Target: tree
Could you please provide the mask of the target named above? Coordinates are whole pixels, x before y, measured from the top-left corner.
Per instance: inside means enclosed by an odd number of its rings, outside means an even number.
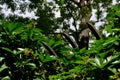
[[[89,31],[87,25],[88,21],[89,22],[92,15],[92,9],[97,9],[97,13],[96,11],[97,16],[97,20],[98,22],[100,21],[103,14],[102,15],[102,10],[99,8],[106,8],[111,4],[112,0],[105,0],[107,1],[101,0],[93,0],[95,1],[89,0],[78,0],[80,1],[72,0],[68,1],[64,0],[58,1],[54,1],[40,0],[42,1],[36,0],[29,0],[32,1],[28,4],[27,2],[23,1],[23,3],[19,1],[18,2],[11,0],[12,1],[6,0],[5,1],[1,1],[2,4],[5,3],[8,5],[8,8],[12,9],[13,12],[18,9],[20,9],[22,13],[23,12],[27,9],[29,10],[27,11],[33,11],[31,10],[37,9],[36,13],[36,16],[40,17],[36,20],[37,24],[37,27],[43,30],[43,33],[47,35],[48,36],[53,36],[55,32],[55,31],[59,29],[61,33],[65,32],[74,38],[75,42],[77,43],[79,48],[83,48],[84,47],[88,48],[89,38]],[[25,23],[24,21],[26,20],[19,18],[17,18],[19,17],[14,15],[7,18],[12,21],[13,20],[17,20]],[[60,17],[55,18],[55,12],[60,12]],[[84,43],[82,40],[79,40],[84,38],[82,37],[86,37],[86,39],[84,39]],[[18,4],[21,6],[17,7],[17,5]],[[83,47],[83,44],[87,44],[85,45]],[[95,25],[95,22],[94,23]]]
[[[24,12],[26,8],[24,7],[27,5],[29,10],[33,10],[37,9],[36,15],[40,17],[36,20],[30,20],[29,18],[25,18],[19,17],[15,15],[7,17],[4,21],[2,16],[0,27],[0,60],[1,64],[0,71],[0,79],[15,79],[17,78],[21,80],[23,79],[30,80],[36,79],[45,80],[51,80],[55,79],[66,80],[70,79],[71,80],[80,80],[78,79],[87,80],[97,79],[102,80],[115,79],[119,79],[119,64],[120,66],[119,59],[120,55],[119,50],[120,43],[119,36],[119,5],[111,7],[111,0],[93,0],[95,1],[87,0],[73,0],[67,1],[68,0],[54,1],[49,2],[45,0],[32,0],[28,5],[28,2],[23,1],[24,3],[19,2],[15,3],[15,1],[11,0],[7,0],[3,1],[0,1],[2,3],[7,3],[14,13],[18,6],[13,4],[21,3],[21,7],[18,8]],[[97,16],[97,22],[102,20],[101,16],[102,12],[101,8],[105,8],[108,9],[108,14],[107,18],[106,18],[108,22],[103,26],[107,31],[111,35],[107,36],[104,35],[100,36],[99,31],[102,29],[96,30],[95,25],[94,27],[95,22],[90,20],[92,9],[98,9]],[[89,34],[90,30],[97,40],[92,43],[90,48],[88,45],[91,38],[94,40],[94,37]],[[56,11],[60,12],[61,17],[55,17],[54,11]],[[56,32],[57,29],[60,29],[60,32]],[[101,75],[96,75],[97,72]],[[71,43],[72,47],[69,46]]]

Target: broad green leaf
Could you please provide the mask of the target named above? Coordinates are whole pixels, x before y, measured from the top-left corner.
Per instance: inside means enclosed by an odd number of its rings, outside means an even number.
[[[116,73],[118,71],[114,68],[107,68],[114,73]]]
[[[109,56],[111,57],[107,60],[109,61],[105,61],[107,62],[101,67],[105,67],[105,68],[113,65],[111,64],[116,61],[116,58],[117,60],[119,56]]]
[[[6,76],[1,79],[2,80],[11,80],[9,76]]]
[[[16,22],[11,22],[3,21],[5,27],[8,31],[10,33],[23,31],[22,30],[24,26],[20,23]]]
[[[6,69],[9,68],[4,64],[0,66],[0,72],[1,72]]]

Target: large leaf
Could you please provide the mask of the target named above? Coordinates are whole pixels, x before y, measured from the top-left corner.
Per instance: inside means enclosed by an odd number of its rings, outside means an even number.
[[[3,25],[5,30],[9,33],[12,34],[16,34],[21,32],[24,28],[23,24],[16,22],[11,22],[3,21]]]
[[[8,67],[4,64],[0,66],[0,72],[1,72],[6,69],[8,69]]]
[[[11,80],[9,76],[6,76],[1,79],[2,80]]]

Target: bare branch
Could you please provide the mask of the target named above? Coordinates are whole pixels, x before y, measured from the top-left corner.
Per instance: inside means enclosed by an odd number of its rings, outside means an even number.
[[[63,33],[64,36],[71,45],[73,48],[78,48],[77,44],[75,44],[77,43],[73,41],[73,39],[68,35],[69,34]]]
[[[95,27],[95,26],[88,22],[87,24],[89,28],[92,32],[96,38],[97,40],[101,39],[101,38],[96,28]]]
[[[57,57],[58,56],[54,50],[45,42],[42,42],[42,43],[49,52],[53,54],[53,55]],[[58,59],[58,62],[61,68],[62,68],[62,65]]]
[[[56,52],[45,42],[42,42],[42,43],[48,51],[54,55],[55,56],[57,56]]]

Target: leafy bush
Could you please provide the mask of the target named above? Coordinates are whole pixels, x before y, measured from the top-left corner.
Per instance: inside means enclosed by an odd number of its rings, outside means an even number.
[[[59,41],[55,42],[55,41],[51,39],[48,40],[48,38],[41,34],[41,30],[37,28],[32,24],[34,22],[32,22],[28,24],[24,24],[16,22],[1,21],[0,30],[1,31],[0,36],[0,46],[1,44],[0,51],[0,59],[1,63],[0,74],[1,75],[0,78],[3,79],[7,77],[8,77],[13,80],[15,79],[19,79],[19,80],[23,79],[27,79],[26,80],[39,78],[45,80],[43,79],[47,78],[48,74],[54,74],[59,72],[59,60],[53,54],[49,54],[49,52],[47,50],[46,51],[42,42],[46,42],[50,41],[50,45],[54,47],[52,48],[60,47],[65,44]],[[58,44],[55,44],[56,43]],[[57,49],[56,50],[57,52]]]

